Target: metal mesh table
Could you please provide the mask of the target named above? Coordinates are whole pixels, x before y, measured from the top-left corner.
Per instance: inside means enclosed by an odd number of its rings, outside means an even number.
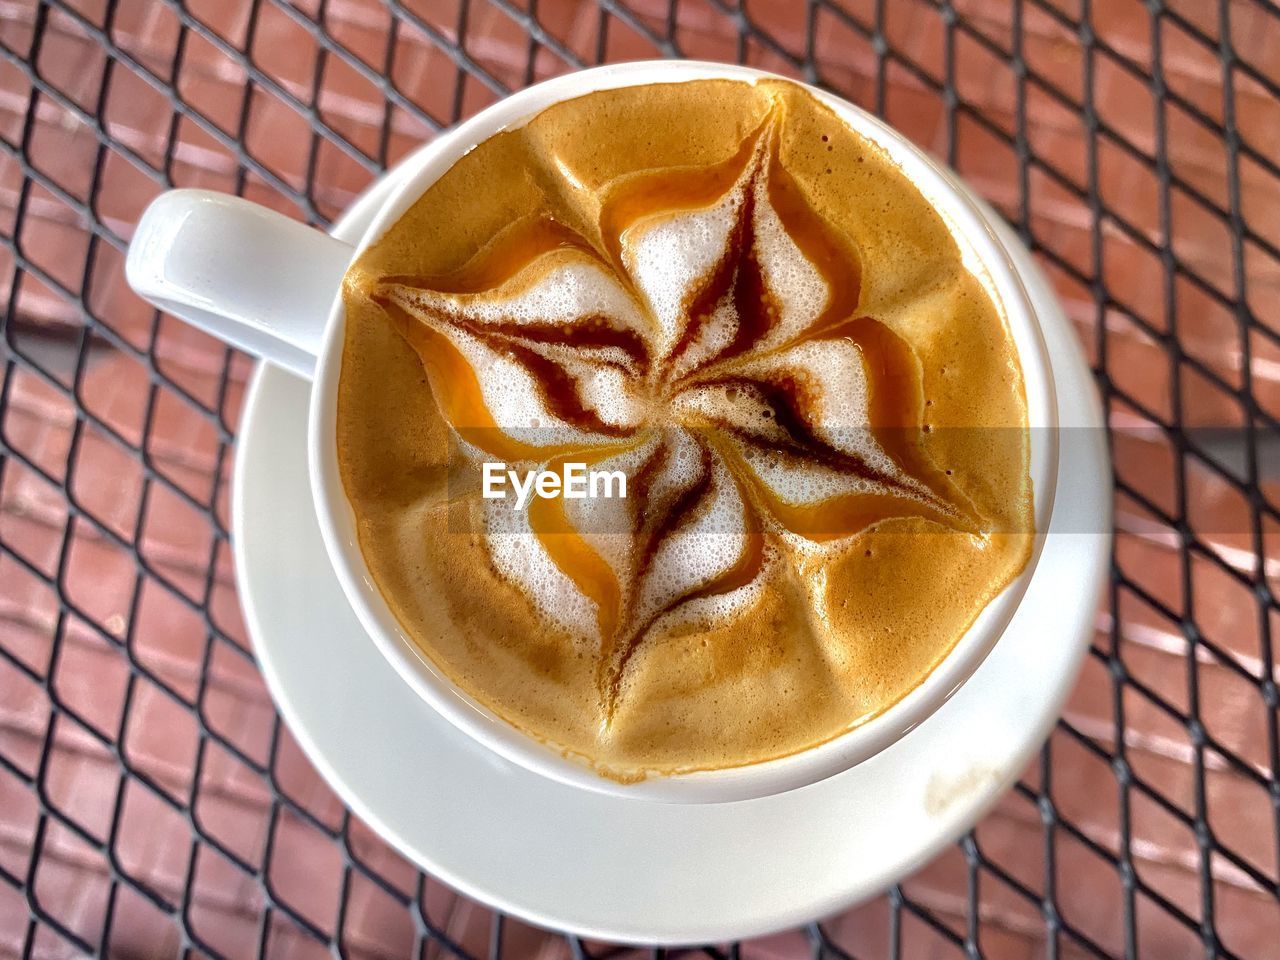
[[[227,189],[322,225],[413,146],[517,87],[587,64],[662,55],[747,62],[822,85],[873,110],[958,169],[1020,229],[1053,280],[1094,366],[1112,431],[1118,530],[1110,588],[1083,676],[1047,747],[1010,794],[956,847],[876,900],[802,930],[689,952],[715,957],[1280,957],[1280,654],[1273,642],[1280,549],[1274,446],[1280,409],[1280,7],[1272,0],[377,0],[0,0],[0,300],[4,337],[0,394],[0,955],[75,955],[608,957],[634,951],[539,931],[468,901],[400,859],[326,789],[270,706],[237,608],[228,543],[230,456],[250,361],[138,301],[123,284],[123,248],[144,203],[169,184]]]

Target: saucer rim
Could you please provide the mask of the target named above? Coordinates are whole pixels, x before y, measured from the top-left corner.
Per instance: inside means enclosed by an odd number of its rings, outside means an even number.
[[[434,858],[418,839],[407,837],[377,812],[381,798],[368,797],[358,784],[349,783],[328,757],[334,745],[317,742],[293,699],[293,681],[285,679],[273,657],[277,652],[259,608],[260,573],[243,553],[244,499],[254,465],[237,455],[233,477],[232,522],[237,587],[260,667],[277,707],[305,754],[345,804],[412,863],[465,895],[534,924],[595,939],[669,945],[714,942],[757,936],[802,924],[845,908],[874,894],[927,862],[981,817],[1017,778],[1049,733],[1074,682],[1092,634],[1093,612],[1104,587],[1111,535],[1091,533],[1088,549],[1074,551],[1080,602],[1064,635],[1073,640],[1055,677],[1046,677],[1047,695],[1035,697],[1039,711],[1012,748],[1005,751],[998,776],[985,780],[937,820],[937,829],[909,854],[869,863],[841,864],[843,881],[823,897],[811,897],[793,889],[776,898],[777,910],[723,922],[723,912],[703,911],[699,917],[613,919],[601,922],[570,916],[557,909],[522,906],[471,870],[474,858],[460,871]],[[1057,391],[1060,418],[1069,399],[1079,400],[1082,385],[1091,383],[1079,345],[1068,328],[1066,342],[1049,351],[1056,381],[1072,379],[1072,388]],[[244,404],[240,431],[247,437],[258,421],[259,398],[271,378],[294,375],[262,363],[254,374]],[[341,237],[355,232],[354,222],[370,215],[380,191],[389,189],[394,169],[354,203],[332,231]],[[636,807],[656,806],[705,812],[747,806],[759,801],[694,806],[641,804],[631,800],[577,790],[624,817]],[[883,763],[860,765],[826,782],[828,790],[864,787],[882,774]],[[1105,479],[1089,499],[1109,513],[1110,474],[1104,449],[1094,452],[1096,472]],[[1003,222],[992,220],[1020,270],[1033,261]],[[1071,420],[1084,419],[1087,426],[1101,426],[1101,408],[1092,389]],[[1060,339],[1067,322],[1055,299],[1047,312],[1046,339]],[[904,739],[884,750],[889,756],[904,743],[928,739],[931,716]],[[469,739],[468,763],[505,762],[485,755],[484,748]],[[421,705],[424,716],[452,729],[448,721],[435,715],[406,684],[396,685]],[[1049,289],[1043,276],[1023,277],[1042,297]],[[801,799],[826,792],[810,787],[790,792]],[[511,863],[510,869],[536,870],[536,865]],[[968,682],[980,681],[985,661]],[[364,638],[376,659],[383,660],[370,640]],[[1010,634],[1019,627],[1017,615],[1006,630]],[[1059,460],[1058,482],[1069,464]],[[769,872],[761,871],[761,882],[768,882]],[[989,217],[990,208],[974,197]],[[1050,568],[1041,557],[1042,574]]]
[[[830,92],[800,84],[851,129],[886,153],[896,168],[911,180],[942,220],[966,262],[1000,305],[1019,355],[1030,433],[1028,466],[1035,528],[1024,567],[988,600],[942,658],[911,687],[869,719],[804,749],[749,764],[655,775],[630,784],[602,777],[575,751],[564,750],[515,728],[472,692],[462,688],[422,649],[378,588],[359,547],[358,520],[343,490],[333,435],[336,428],[344,310],[337,303],[331,311],[316,369],[308,425],[309,480],[330,562],[352,608],[379,649],[413,691],[456,726],[502,757],[567,785],[645,802],[716,803],[762,798],[813,784],[841,773],[879,753],[926,719],[960,689],[1004,635],[1034,576],[1053,515],[1058,475],[1058,407],[1052,367],[1036,310],[1019,270],[982,208],[946,167],[872,113]],[[513,93],[407,156],[355,250],[357,257],[415,201],[417,193],[443,174],[472,141],[524,123],[550,104],[599,90],[706,79],[735,79],[753,84],[787,78],[753,67],[696,60],[644,60],[598,66],[554,77]]]

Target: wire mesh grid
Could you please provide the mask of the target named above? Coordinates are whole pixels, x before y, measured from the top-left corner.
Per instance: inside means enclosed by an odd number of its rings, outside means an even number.
[[[267,699],[236,604],[228,541],[230,456],[250,361],[136,300],[123,286],[123,247],[144,203],[167,185],[223,188],[323,225],[411,147],[515,88],[587,64],[662,55],[746,62],[811,81],[869,108],[958,169],[1016,225],[1050,275],[1085,346],[1104,397],[1117,473],[1117,535],[1110,587],[1083,676],[1049,743],[1008,797],[953,849],[876,900],[798,931],[688,951],[714,957],[1280,956],[1280,808],[1275,579],[1280,573],[1272,451],[1280,398],[1280,9],[1270,0],[1095,0],[59,0],[0,0],[0,290],[4,335],[0,420],[0,953],[42,957],[81,955],[619,956],[633,949],[541,932],[469,902],[399,858],[333,796],[306,761]],[[1228,449],[1205,441],[1202,426],[1231,428]]]

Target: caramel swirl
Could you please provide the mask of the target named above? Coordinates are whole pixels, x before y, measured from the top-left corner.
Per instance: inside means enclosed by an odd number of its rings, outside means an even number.
[[[1026,405],[1017,353],[999,304],[969,268],[945,222],[891,159],[800,86],[779,80],[710,80],[616,88],[561,102],[477,145],[450,168],[352,265],[343,288],[346,317],[337,417],[338,462],[369,572],[407,636],[463,691],[516,727],[618,779],[745,765],[805,750],[881,713],[921,682],[1028,560],[1033,536]],[[626,497],[574,497],[485,498],[482,468],[558,474],[572,464],[627,478]]]
[[[878,521],[919,516],[948,529],[978,532],[978,519],[963,494],[933,465],[919,442],[921,382],[910,348],[874,317],[857,314],[862,265],[852,245],[806,203],[802,192],[778,161],[778,130],[785,120],[775,109],[727,161],[704,168],[643,172],[611,185],[600,205],[597,236],[586,236],[545,216],[517,222],[449,277],[386,276],[375,283],[372,296],[420,355],[446,420],[481,455],[553,470],[574,459],[622,469],[630,479],[632,548],[611,562],[574,523],[563,502],[538,500],[529,507],[527,550],[540,550],[593,608],[600,698],[612,717],[633,652],[659,629],[700,606],[700,616],[722,615],[758,580],[770,560],[765,531],[816,544],[848,538]],[[681,563],[679,541],[690,536],[716,537],[715,562]],[[498,561],[504,574],[539,599],[530,563]]]

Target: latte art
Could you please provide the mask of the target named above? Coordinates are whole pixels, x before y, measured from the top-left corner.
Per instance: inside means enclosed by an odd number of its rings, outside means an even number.
[[[393,609],[433,658],[468,691],[523,728],[622,777],[752,762],[819,742],[887,706],[918,682],[1000,586],[1026,562],[1026,538],[996,532],[1029,513],[1025,441],[990,458],[994,481],[966,490],[927,442],[925,363],[905,333],[916,322],[927,332],[990,338],[954,349],[958,367],[982,376],[996,415],[1025,427],[1025,405],[1007,330],[925,202],[863,142],[790,85],[708,82],[591,95],[602,112],[625,111],[628,97],[651,115],[658,90],[670,109],[698,114],[690,88],[714,90],[738,115],[709,150],[656,164],[558,142],[583,101],[553,107],[520,131],[495,137],[463,160],[352,270],[346,294],[350,320],[341,391],[339,450],[366,557]],[[793,174],[787,159],[806,124],[827,126],[817,143],[850,148],[926,228],[906,235],[936,262],[933,274],[884,259],[879,245],[831,215],[843,212],[871,231],[866,210],[817,205],[809,168]],[[513,501],[479,495],[477,478],[487,463],[510,473],[563,474],[568,466],[625,475],[625,498],[534,496]],[[413,230],[431,216],[460,216],[449,201],[487,168],[492,191],[514,195],[458,228],[448,248],[472,251],[444,269],[417,256]],[[922,610],[904,611],[902,585],[876,589],[885,574],[914,584],[926,552],[936,556],[945,585],[962,585],[959,603],[921,585]],[[895,651],[867,628],[888,612],[917,630],[922,614],[940,621]],[[402,408],[401,437],[383,414],[371,417],[369,359],[386,364],[383,394]],[[875,530],[885,540],[886,571],[856,573],[876,553]],[[522,157],[524,177],[507,181],[504,151]],[[938,414],[954,415],[953,388],[941,388]],[[960,449],[947,463],[972,465],[975,451]],[[470,518],[462,528],[442,520],[448,512]],[[393,451],[369,456],[376,435]],[[849,610],[850,601],[883,605],[881,610]]]
[[[660,628],[734,615],[782,550],[807,551],[891,517],[923,516],[948,527],[973,528],[956,492],[912,437],[896,437],[910,454],[897,461],[877,439],[868,412],[872,392],[904,422],[914,418],[907,392],[888,383],[911,380],[907,347],[876,319],[855,315],[861,266],[855,251],[806,206],[776,157],[780,112],[776,108],[727,163],[708,168],[648,174],[618,185],[602,198],[600,246],[546,218],[516,223],[464,269],[498,283],[479,289],[450,278],[388,277],[375,284],[372,295],[418,350],[449,424],[481,456],[552,461],[583,456],[605,469],[622,469],[631,477],[629,516],[612,528],[629,530],[625,549],[611,551],[585,541],[563,498],[529,503],[528,532],[493,550],[494,565],[550,619],[595,641],[601,650],[600,692],[607,720],[612,717],[627,664],[638,645]],[[530,259],[508,275],[499,259],[512,247]],[[764,531],[779,534],[779,546],[766,550]]]

